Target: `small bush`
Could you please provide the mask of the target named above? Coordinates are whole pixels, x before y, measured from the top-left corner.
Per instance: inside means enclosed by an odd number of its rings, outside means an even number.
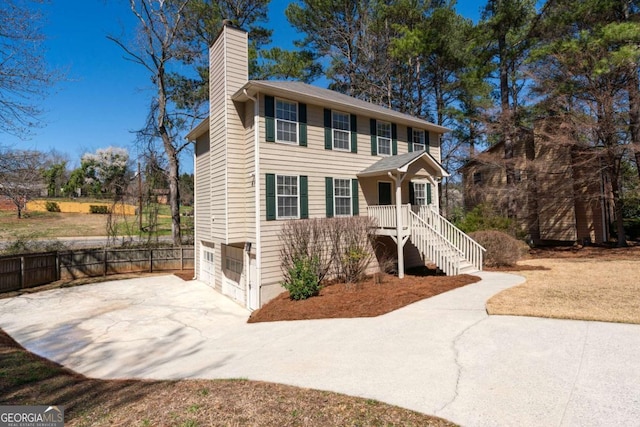
[[[526,245],[522,242],[503,232],[494,230],[472,232],[470,236],[487,250],[484,256],[484,265],[489,267],[512,266],[519,260],[526,249]]]
[[[628,238],[632,240],[637,240],[640,236],[640,218],[629,218],[624,220],[624,224],[625,232]]]
[[[289,291],[290,298],[294,300],[303,300],[318,295],[320,288],[320,284],[317,277],[318,263],[317,259],[305,257],[294,261],[293,265],[288,272],[288,279],[283,283],[283,287]]]
[[[458,218],[455,222],[456,226],[466,233],[470,233],[483,230],[497,230],[507,232],[513,231],[513,222],[508,218],[499,215],[488,205],[482,204],[475,207],[470,211]]]
[[[90,213],[93,214],[109,214],[110,210],[108,206],[100,205],[90,205]]]
[[[60,208],[57,202],[48,201],[45,203],[45,207],[48,212],[61,212]]]

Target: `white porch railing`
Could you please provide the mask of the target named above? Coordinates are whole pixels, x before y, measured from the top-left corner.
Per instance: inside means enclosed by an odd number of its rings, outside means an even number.
[[[410,233],[412,241],[421,252],[447,274],[458,274],[460,267],[460,261],[464,260],[478,270],[482,270],[484,248],[455,226],[445,218],[441,216],[434,205],[422,206],[413,206],[407,204],[401,206],[401,210],[403,229]],[[384,229],[396,229],[396,205],[384,205],[382,206],[368,206],[369,216],[376,218],[378,223],[378,227]]]
[[[445,218],[439,214],[437,208],[433,205],[427,206],[417,206],[418,210],[417,214],[456,247],[463,252],[464,258],[478,270],[482,270],[484,252],[487,250],[454,225]]]
[[[457,248],[429,224],[412,211],[410,216],[411,226],[411,239],[414,245],[429,259],[433,262],[447,275],[457,275],[460,271],[460,263],[464,256],[463,252]]]
[[[369,216],[377,219],[378,227],[381,228],[396,229],[396,205],[379,205],[377,206],[368,206],[368,214]],[[402,221],[403,229],[407,229],[409,226],[409,214],[411,205],[407,204],[401,206]]]

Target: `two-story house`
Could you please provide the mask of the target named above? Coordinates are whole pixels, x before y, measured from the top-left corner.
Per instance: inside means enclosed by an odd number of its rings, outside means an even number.
[[[398,273],[402,278],[405,266],[432,261],[449,274],[480,269],[482,252],[477,244],[452,227],[438,213],[437,182],[448,174],[440,164],[440,137],[447,129],[429,122],[326,89],[291,81],[248,81],[248,45],[246,32],[226,24],[210,49],[210,115],[187,135],[195,144],[195,220],[196,276],[247,307],[255,309],[282,292],[279,232],[284,221],[367,214],[376,218],[380,235],[397,245]]]
[[[512,199],[515,205],[515,225],[535,245],[605,243],[609,237],[609,225],[613,216],[611,187],[602,171],[602,162],[596,149],[581,149],[575,145],[558,141],[554,136],[559,132],[555,123],[538,121],[532,129],[521,129],[514,143],[514,153],[512,161],[515,173],[515,183],[507,186],[507,180],[504,155],[504,144],[498,143],[473,158],[462,168],[465,209],[469,210],[480,204],[490,205],[497,213],[507,216],[508,198]]]

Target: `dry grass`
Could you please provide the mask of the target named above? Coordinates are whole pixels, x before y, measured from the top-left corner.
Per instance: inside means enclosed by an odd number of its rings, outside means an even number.
[[[524,266],[541,266],[549,270],[521,270],[516,272],[527,279],[526,283],[506,290],[496,295],[487,302],[487,312],[492,315],[496,314],[613,322],[640,324],[640,264],[637,260],[640,255],[640,247],[627,250],[608,253],[590,253],[580,256],[573,253],[557,256],[553,259],[533,259],[519,262]]]
[[[0,240],[14,239],[17,236],[28,236],[34,238],[45,238],[91,236],[101,236],[106,235],[106,215],[100,215],[46,212],[28,212],[26,218],[18,219],[15,212],[0,211]]]
[[[85,377],[26,351],[0,329],[0,405],[54,404],[65,406],[65,426],[312,426],[422,426],[447,427],[455,425],[444,420],[393,406],[369,399],[357,398],[335,393],[241,379],[223,380],[142,381],[138,380],[98,380]]]

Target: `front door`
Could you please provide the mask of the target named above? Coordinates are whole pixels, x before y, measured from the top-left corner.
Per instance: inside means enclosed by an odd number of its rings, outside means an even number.
[[[392,184],[389,182],[378,182],[378,205],[392,205]]]

